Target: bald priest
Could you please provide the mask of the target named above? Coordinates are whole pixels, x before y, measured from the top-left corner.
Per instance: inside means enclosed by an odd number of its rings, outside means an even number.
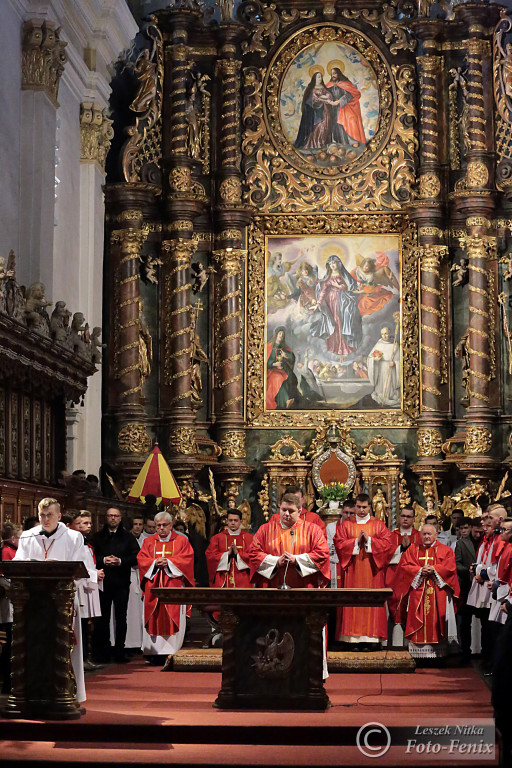
[[[455,602],[459,595],[459,589],[454,552],[450,547],[437,541],[437,529],[432,525],[424,524],[421,529],[421,544],[411,544],[402,557],[392,584],[398,606],[395,616],[402,616],[401,604],[406,603],[406,614],[405,637],[409,642],[409,652],[415,659],[430,659],[441,658],[447,655],[449,642],[457,638],[455,615]]]
[[[166,655],[171,656],[182,647],[186,626],[186,605],[161,605],[151,591],[153,587],[195,587],[194,574],[194,552],[187,538],[173,531],[173,518],[167,511],[155,514],[156,534],[145,538],[137,558],[140,580],[144,598],[143,654],[156,662],[159,656]]]

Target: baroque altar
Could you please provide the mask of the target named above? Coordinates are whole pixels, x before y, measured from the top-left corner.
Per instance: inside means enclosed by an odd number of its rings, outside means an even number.
[[[276,462],[293,477],[285,455],[271,452],[282,438],[297,454],[294,480],[309,485],[316,437],[333,419],[349,434],[360,488],[378,492],[395,520],[397,507],[422,490],[426,500],[465,489],[497,487],[507,466],[511,414],[512,338],[510,330],[512,114],[512,20],[505,9],[485,1],[442,3],[336,1],[221,3],[220,17],[191,0],[177,0],[148,19],[113,83],[116,109],[106,188],[108,247],[104,280],[110,295],[107,328],[104,458],[129,485],[156,438],[188,501],[196,502],[207,489],[209,468],[224,499],[248,498],[260,523],[273,492],[268,463]]]

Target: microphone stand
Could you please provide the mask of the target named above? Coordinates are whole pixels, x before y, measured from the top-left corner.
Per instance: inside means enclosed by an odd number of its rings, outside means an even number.
[[[283,584],[278,588],[281,590],[290,590],[291,588],[290,586],[286,584],[286,578],[290,560],[288,560],[286,564],[283,580]],[[292,529],[290,532],[290,536],[294,536],[294,532]]]

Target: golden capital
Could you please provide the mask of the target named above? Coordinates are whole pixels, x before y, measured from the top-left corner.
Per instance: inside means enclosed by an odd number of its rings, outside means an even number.
[[[22,90],[44,90],[55,106],[59,106],[57,99],[60,79],[63,72],[67,57],[65,50],[67,43],[60,40],[60,29],[55,27],[53,22],[36,19],[30,19],[23,24],[22,53]]]
[[[467,42],[467,48],[469,53],[479,57],[490,56],[491,50],[490,42],[487,40],[471,38]]]
[[[212,255],[215,262],[216,262],[218,271],[226,272],[228,275],[233,276],[240,275],[242,271],[242,265],[247,255],[247,251],[241,249],[231,248],[218,249],[220,250],[213,251]]]
[[[241,62],[237,60],[231,59],[220,59],[217,63],[218,71],[220,74],[228,76],[235,76],[240,73],[241,66]]]
[[[418,447],[417,454],[422,457],[436,456],[441,453],[443,441],[442,436],[439,430],[432,428],[419,428],[417,433]]]
[[[139,256],[140,250],[146,239],[149,232],[148,228],[144,226],[142,229],[135,229],[131,227],[112,231],[111,236],[111,244],[114,246],[118,246],[122,252],[127,254],[136,259]]]
[[[169,239],[162,242],[162,252],[164,256],[186,264],[190,265],[190,261],[197,248],[197,244],[195,240],[189,240],[182,238]]]
[[[418,63],[421,71],[426,74],[436,75],[442,71],[443,59],[441,56],[431,55],[425,55],[417,58]]]
[[[90,163],[96,163],[104,173],[106,159],[114,133],[112,126],[114,122],[105,115],[105,110],[93,103],[83,102],[80,111],[81,162]]]

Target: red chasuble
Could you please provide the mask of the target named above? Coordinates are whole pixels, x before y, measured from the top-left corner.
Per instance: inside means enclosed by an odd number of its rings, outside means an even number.
[[[395,623],[405,624],[406,618],[406,604],[402,601],[400,615],[397,615],[397,602],[394,594],[388,601],[388,608]],[[389,564],[386,570],[385,577],[385,586],[391,588],[400,562],[403,559],[405,552],[401,554],[399,563]],[[401,544],[402,540],[402,536],[399,528],[392,530],[391,534],[393,541],[393,554],[396,550]],[[421,535],[419,531],[413,527],[408,536],[411,544],[421,545]]]
[[[251,576],[255,580],[256,586],[276,588],[280,587],[283,583],[286,564],[280,567],[270,581],[256,572],[267,555],[274,555],[278,557],[286,552],[293,554],[308,554],[319,570],[308,576],[301,576],[295,564],[290,562],[286,576],[286,582],[290,587],[301,588],[310,588],[324,586],[330,581],[330,569],[329,550],[326,538],[319,526],[299,519],[290,529],[283,529],[279,519],[274,516],[270,521],[260,527],[254,537],[249,553]]]
[[[303,507],[300,512],[299,518],[309,523],[313,523],[319,527],[323,532],[326,536],[326,526],[322,519],[318,514],[313,511],[310,511]],[[271,521],[275,519],[280,522],[280,517],[279,513],[275,513],[271,518]]]
[[[334,544],[339,560],[344,580],[342,585],[346,588],[384,588],[385,569],[394,551],[393,542],[390,532],[382,521],[370,516],[369,522],[363,524],[350,520],[345,521],[337,528],[334,538]],[[366,637],[383,639],[387,637],[387,620],[385,607],[354,607],[344,606],[340,633],[335,639],[342,640],[347,637]],[[362,546],[357,556],[353,554],[355,542],[361,531],[365,530],[371,538],[371,552],[367,552]]]
[[[393,588],[399,611],[402,603],[408,600],[405,638],[417,644],[435,644],[440,642],[446,637],[446,619],[447,587],[451,590],[454,600],[459,596],[460,590],[456,572],[455,556],[452,548],[437,541],[428,549],[421,545],[411,545],[403,555],[393,583]],[[418,588],[412,588],[412,583],[421,568],[426,565],[433,565],[437,573],[448,586],[441,589],[433,577],[423,578]]]
[[[497,579],[502,583],[511,584],[512,580],[512,547],[510,542],[506,542],[498,561]]]
[[[234,558],[229,559],[229,571],[218,571],[217,567],[223,554],[227,552],[234,542],[239,555],[244,562],[249,566],[249,557],[248,552],[254,536],[246,531],[242,531],[238,534],[234,535],[224,531],[213,536],[205,553],[207,562],[210,586],[218,588],[248,588],[253,586],[250,581],[250,569],[239,570]]]
[[[172,531],[169,542],[160,541],[158,534],[148,537],[144,540],[137,558],[141,585],[144,595],[144,622],[147,632],[151,635],[171,636],[179,630],[180,605],[158,605],[158,600],[151,592],[152,587],[169,587],[194,586],[194,552],[187,538]],[[153,580],[145,579],[145,575],[155,560],[164,557],[183,573],[183,577],[171,577],[163,570],[159,570]]]

